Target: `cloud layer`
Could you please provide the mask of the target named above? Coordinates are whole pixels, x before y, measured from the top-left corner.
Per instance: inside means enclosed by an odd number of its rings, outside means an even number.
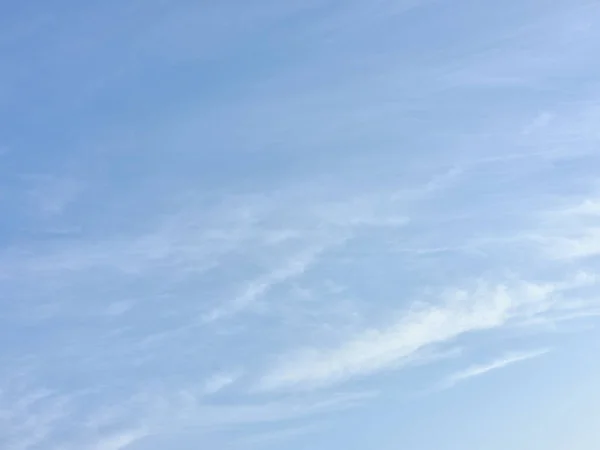
[[[288,445],[292,448],[352,448],[355,423],[378,423],[399,410],[380,399],[402,381],[405,391],[432,392],[545,353],[538,349],[585,348],[595,339],[586,325],[599,316],[600,188],[598,184],[600,103],[597,23],[600,7],[587,1],[450,3],[427,1],[223,1],[210,5],[152,0],[93,2],[65,8],[51,1],[29,9],[7,4],[0,13],[0,124],[0,447],[9,450],[83,449],[246,448]],[[556,331],[574,331],[569,340]]]

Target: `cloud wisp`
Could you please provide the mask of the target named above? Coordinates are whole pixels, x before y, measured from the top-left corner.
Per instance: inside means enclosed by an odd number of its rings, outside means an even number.
[[[423,306],[407,312],[395,324],[384,328],[367,330],[351,338],[334,349],[308,349],[285,355],[259,380],[258,389],[264,391],[323,387],[356,377],[402,366],[419,352],[431,347],[450,343],[463,335],[497,329],[543,314],[553,309],[557,296],[563,292],[577,287],[580,283],[576,280],[565,284],[517,282],[513,284],[480,285],[470,290],[457,290],[444,294],[441,304],[434,306]]]
[[[473,378],[485,375],[490,372],[510,366],[514,364],[540,357],[549,353],[551,349],[541,349],[532,351],[508,353],[505,355],[488,363],[473,365],[461,371],[455,373],[449,376],[437,386],[434,390],[442,390],[451,388],[460,383],[465,382]]]
[[[357,424],[369,419],[385,429],[378,415],[392,415],[397,407],[381,400],[399,377],[440,380],[458,361],[465,368],[440,381],[445,388],[545,354],[546,350],[511,353],[510,349],[559,348],[567,323],[600,316],[600,206],[598,184],[600,115],[598,5],[588,0],[561,1],[439,2],[424,0],[221,0],[217,2],[147,0],[75,2],[65,9],[48,0],[31,9],[5,4],[0,19],[0,124],[0,448],[10,450],[122,450],[189,433],[189,448],[223,448],[268,444],[326,428],[324,416],[335,413],[344,432],[320,447],[317,436],[303,448],[345,448]],[[563,345],[588,345],[590,340],[571,333]],[[345,423],[343,411],[357,415]]]
[[[231,385],[235,383],[242,375],[242,371],[230,371],[228,372],[220,372],[215,374],[208,378],[204,384],[203,391],[204,395],[212,395],[216,394]]]

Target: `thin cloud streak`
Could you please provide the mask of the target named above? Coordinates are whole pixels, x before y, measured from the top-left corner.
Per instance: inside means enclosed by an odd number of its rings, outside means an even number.
[[[440,306],[427,306],[406,312],[401,319],[390,327],[365,331],[351,338],[336,348],[326,349],[308,349],[282,356],[260,379],[257,386],[258,391],[274,391],[290,389],[322,388],[356,377],[392,369],[405,364],[418,352],[450,342],[463,335],[496,329],[552,311],[555,296],[588,282],[576,278],[570,281],[559,283],[542,283],[517,282],[511,285],[503,284],[482,284],[470,290],[457,290],[447,293],[442,297]]]
[[[437,390],[442,390],[451,388],[458,384],[469,380],[470,379],[484,375],[492,371],[504,368],[511,365],[521,362],[540,357],[547,354],[552,350],[548,349],[541,349],[539,350],[525,352],[509,353],[502,357],[491,362],[483,364],[471,366],[461,371],[451,375],[438,386]]]
[[[203,392],[206,395],[213,395],[221,391],[236,382],[242,375],[242,371],[234,371],[230,372],[225,372],[217,373],[212,376],[204,383]]]
[[[243,292],[230,303],[216,309],[204,316],[204,322],[212,322],[241,312],[249,308],[262,296],[279,284],[286,282],[302,275],[316,262],[318,258],[329,246],[322,246],[309,249],[299,254],[294,256],[280,267],[266,274],[252,282],[245,288]]]
[[[600,239],[597,172],[600,116],[597,62],[600,8],[592,2],[440,2],[425,0],[239,0],[200,4],[185,0],[92,1],[63,11],[49,0],[34,9],[5,7],[9,34],[0,38],[6,69],[0,73],[0,115],[7,126],[0,145],[0,265],[0,338],[8,343],[0,348],[0,447],[10,450],[124,450],[189,431],[189,447],[230,448],[233,443],[267,446],[270,439],[298,437],[300,447],[331,448],[326,438],[303,443],[301,435],[334,413],[343,433],[327,436],[341,449],[353,435],[342,412],[353,409],[351,423],[374,419],[384,436],[387,425],[377,415],[414,414],[387,401],[397,377],[440,380],[449,387],[544,354],[545,350],[505,353],[508,339],[512,348],[538,348],[552,330],[552,347],[589,344],[587,337],[556,342],[570,322],[600,315],[598,296]],[[427,414],[427,432],[448,418]],[[210,433],[223,437],[222,445],[204,445]],[[361,409],[379,393],[383,393],[373,408]],[[464,371],[446,372],[464,359]]]

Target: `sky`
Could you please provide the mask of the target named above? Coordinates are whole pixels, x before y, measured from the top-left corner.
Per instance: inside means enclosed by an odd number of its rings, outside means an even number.
[[[596,450],[600,444],[600,297],[600,2],[588,0],[221,0],[43,0],[0,2],[0,448],[7,450],[244,450],[249,449],[332,450]]]

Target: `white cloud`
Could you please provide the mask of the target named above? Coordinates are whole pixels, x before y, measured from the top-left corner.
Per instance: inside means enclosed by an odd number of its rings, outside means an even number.
[[[81,396],[33,391],[5,392],[0,389],[0,447],[9,450],[29,450],[40,448],[49,448],[97,450],[122,450],[149,436],[174,434],[191,429],[198,430],[201,435],[223,429],[233,430],[235,426],[245,426],[253,424],[276,424],[302,418],[306,420],[354,407],[370,400],[376,395],[372,392],[350,392],[267,401],[239,398],[225,404],[217,404],[207,401],[204,389],[164,389],[152,388],[119,397],[117,401],[103,399],[105,407],[89,401],[88,392]],[[71,426],[75,421],[78,425],[75,433]]]
[[[550,352],[549,349],[534,350],[536,351],[509,353],[500,358],[484,364],[476,365],[471,366],[461,371],[451,375],[440,384],[439,389],[445,389],[453,387],[457,384],[468,380],[472,378],[484,375],[494,370],[501,369],[513,364],[542,356]]]
[[[591,196],[575,203],[541,214],[545,222],[537,234],[533,235],[531,239],[541,245],[544,252],[551,257],[557,260],[574,260],[592,257],[600,255],[600,228],[597,223],[597,218],[600,214],[600,202],[596,196]]]
[[[9,385],[0,390],[0,447],[12,450],[27,450],[38,447],[47,442],[56,430],[60,428],[64,421],[70,418],[72,398],[56,396],[53,392],[42,389],[28,391],[19,386]]]
[[[449,78],[464,87],[528,87],[533,88],[543,86],[554,76],[580,72],[594,63],[589,59],[589,55],[594,54],[598,48],[596,30],[582,25],[599,16],[600,12],[596,4],[581,4],[575,3],[569,7],[549,8],[546,13],[534,19],[527,18],[503,36],[498,36],[490,42],[487,51],[474,51],[470,61],[463,64],[461,68],[449,74]],[[501,39],[501,46],[497,39]]]
[[[475,33],[446,41],[429,33],[441,29],[433,7],[396,19],[420,0],[350,0],[346,2],[260,0],[256,3],[199,5],[148,0],[135,5],[86,5],[42,29],[30,43],[39,62],[16,49],[9,73],[49,74],[42,83],[20,81],[9,103],[35,110],[37,119],[63,119],[74,111],[94,111],[71,106],[87,95],[119,99],[118,92],[130,91],[132,99],[144,98],[144,112],[122,107],[116,119],[105,107],[97,118],[84,115],[65,148],[45,148],[57,140],[25,136],[25,147],[42,151],[13,161],[38,167],[84,169],[75,182],[53,174],[36,180],[17,197],[30,200],[15,206],[9,194],[5,240],[11,247],[0,252],[0,288],[6,298],[1,318],[10,323],[9,334],[26,332],[27,338],[2,348],[1,359],[29,361],[33,386],[52,385],[57,397],[22,393],[0,405],[0,446],[119,450],[147,434],[188,428],[201,429],[286,427],[282,422],[355,406],[369,399],[369,395],[293,397],[286,391],[328,387],[365,375],[456,357],[473,334],[496,330],[530,333],[538,325],[598,315],[599,305],[586,288],[598,282],[591,257],[600,254],[599,203],[592,199],[549,219],[538,213],[578,176],[578,160],[562,168],[547,156],[595,153],[599,143],[597,93],[585,92],[585,103],[568,103],[578,95],[561,82],[588,74],[599,44],[593,24],[599,9],[523,7],[516,1],[507,11],[538,11],[543,20],[509,14],[524,26],[516,32],[481,25],[481,9],[463,5],[465,30]],[[195,66],[210,79],[227,68],[252,64],[250,71],[234,71],[204,102],[205,90],[185,89]],[[515,354],[456,373],[448,381],[456,383],[535,355]],[[166,78],[167,100],[151,95],[155,63]],[[257,381],[251,394],[237,388],[242,372],[210,372],[216,368],[245,367],[244,376]],[[93,397],[61,402],[75,386],[96,391]],[[49,223],[58,229],[79,231],[66,235],[35,234]],[[411,299],[445,288],[451,288],[426,304]],[[24,88],[30,85],[47,100],[42,109]],[[403,42],[392,40],[403,21],[411,22]],[[504,281],[507,266],[522,280],[553,280],[549,282]],[[20,218],[17,211],[25,205],[35,208],[35,217]],[[581,274],[562,283],[551,276],[581,270]],[[63,70],[76,55],[84,59],[75,72]],[[536,94],[503,96],[507,86]],[[477,278],[484,280],[470,289],[451,289]],[[73,433],[81,435],[82,441],[60,447]],[[257,64],[252,55],[272,51]],[[476,245],[489,237],[499,246]]]
[[[372,399],[376,395],[371,392],[357,392],[355,393],[345,393],[330,395],[319,398],[294,399],[262,403],[256,403],[225,405],[197,405],[185,411],[179,423],[185,425],[198,425],[210,428],[216,428],[241,424],[279,422],[301,418],[309,418],[314,416],[347,409],[354,407]]]
[[[538,115],[529,123],[523,127],[522,134],[527,135],[544,130],[550,125],[555,116],[554,114],[547,111],[543,111]]]
[[[574,206],[559,212],[567,216],[592,216],[592,217],[600,215],[600,200],[596,198],[589,198],[578,204]]]
[[[134,443],[148,436],[148,432],[142,429],[132,429],[104,437],[95,442],[87,447],[88,450],[124,450],[130,447]]]
[[[235,382],[241,377],[242,374],[239,370],[234,372],[223,372],[217,373],[212,376],[204,383],[203,392],[206,395],[210,395],[215,394],[229,386]]]
[[[302,435],[311,434],[320,431],[323,427],[316,425],[310,425],[306,426],[302,426],[291,428],[284,428],[262,433],[253,434],[240,439],[238,442],[241,448],[247,448],[248,444],[254,448],[258,446],[260,448],[266,445],[272,445],[276,443],[280,445],[283,441],[287,441]]]
[[[558,259],[577,259],[595,256],[600,254],[600,228],[589,228],[577,236],[569,237],[558,237],[549,239],[550,243],[548,248],[552,256]]]
[[[575,280],[567,283],[539,283],[517,282],[510,284],[482,284],[471,290],[455,290],[444,295],[440,306],[426,306],[408,311],[392,326],[365,331],[351,338],[336,348],[326,349],[308,349],[284,356],[261,377],[257,389],[266,391],[293,388],[310,388],[330,385],[350,378],[393,368],[406,363],[419,352],[432,346],[447,343],[464,334],[503,327],[511,322],[536,316],[552,309],[554,297],[563,291],[579,285],[580,281]]]
[[[307,271],[317,258],[329,247],[325,245],[307,249],[299,254],[293,256],[280,267],[276,268],[248,284],[243,291],[232,302],[218,308],[205,315],[204,320],[210,322],[241,312],[254,304],[259,298],[278,285],[300,276]]]

